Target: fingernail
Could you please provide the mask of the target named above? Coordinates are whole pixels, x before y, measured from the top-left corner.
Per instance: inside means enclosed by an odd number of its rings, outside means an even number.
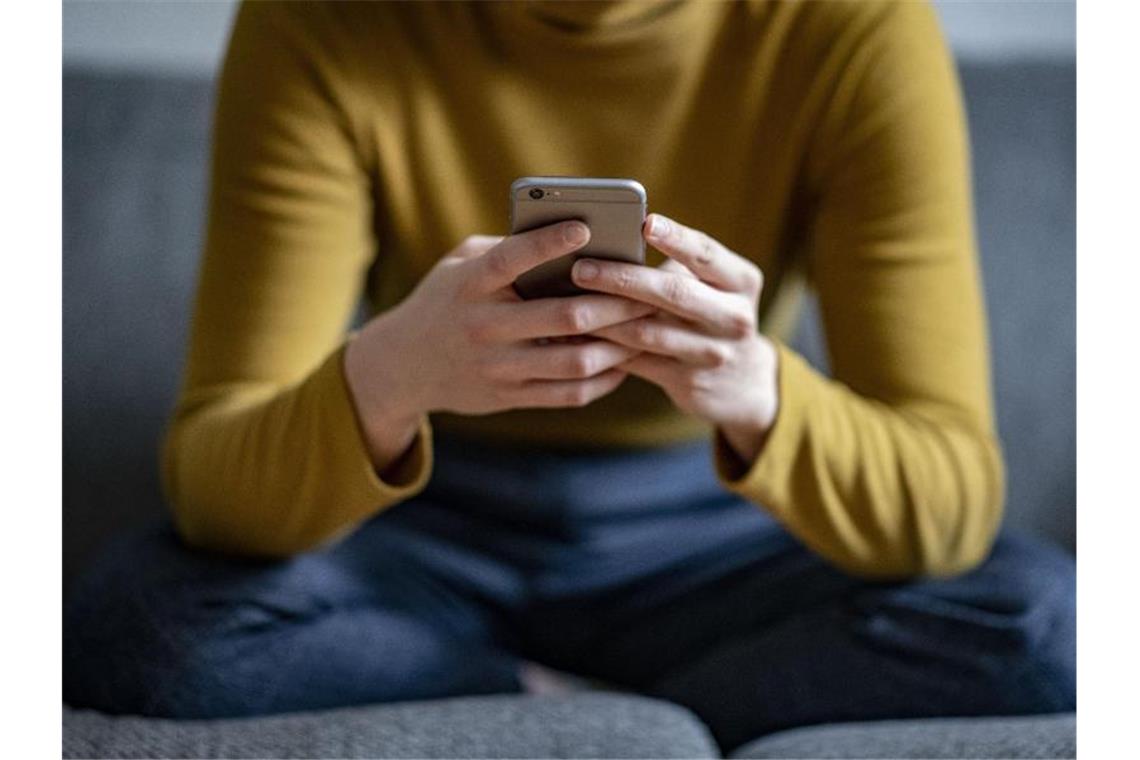
[[[578,222],[567,224],[564,230],[564,237],[567,243],[577,245],[584,243],[589,239],[589,231],[585,224]]]
[[[661,238],[668,234],[669,230],[669,224],[667,220],[656,214],[651,217],[650,226],[650,235],[654,237]]]
[[[574,274],[576,279],[582,281],[589,281],[595,279],[599,272],[598,266],[592,262],[588,261],[578,261],[574,267]]]

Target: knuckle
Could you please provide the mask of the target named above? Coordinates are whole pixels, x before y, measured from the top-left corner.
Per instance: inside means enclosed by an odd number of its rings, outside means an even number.
[[[752,332],[752,317],[747,314],[742,314],[738,313],[733,315],[728,321],[728,331],[735,337],[748,337]]]
[[[622,298],[622,306],[626,314],[628,314],[630,319],[640,317],[653,317],[658,315],[663,312],[660,307],[646,300]]]
[[[567,391],[567,403],[572,406],[579,407],[584,406],[590,402],[593,396],[590,386],[586,383],[577,383]]]
[[[647,321],[639,321],[634,323],[631,329],[633,333],[634,340],[639,344],[645,347],[650,348],[658,347],[660,340],[660,333],[655,325]]]
[[[728,362],[728,352],[722,346],[715,344],[711,344],[703,351],[705,363],[713,367],[722,367]]]
[[[715,253],[715,244],[711,237],[704,233],[700,233],[698,250],[695,257],[697,262],[703,266],[708,266],[712,264]]]
[[[691,385],[693,399],[706,396],[715,388],[715,378],[711,373],[698,371],[692,374]]]
[[[507,276],[511,273],[511,265],[506,255],[500,250],[496,250],[488,253],[485,258],[487,270],[494,276],[499,278]]]
[[[755,317],[749,312],[736,312],[729,317],[727,325],[728,330],[732,337],[739,338],[743,338],[747,337],[753,333],[755,329]]]
[[[577,226],[570,224],[557,224],[543,230],[543,234],[539,236],[539,244],[546,252],[555,253],[563,251],[573,246],[572,239]]]
[[[563,243],[572,247],[577,247],[583,245],[590,239],[591,231],[588,225],[581,221],[573,221],[562,228]]]
[[[692,290],[688,281],[678,276],[675,276],[668,279],[664,288],[665,292],[664,295],[670,302],[680,308],[684,309],[690,305],[692,297]]]
[[[591,353],[586,351],[575,351],[570,354],[566,360],[566,369],[570,377],[581,378],[589,377],[595,373],[597,364]]]
[[[636,291],[637,279],[637,273],[635,269],[628,267],[621,267],[614,279],[615,290],[621,293],[629,293]]]
[[[574,334],[585,332],[590,327],[590,313],[589,308],[585,305],[568,300],[561,308],[560,322],[567,331]]]

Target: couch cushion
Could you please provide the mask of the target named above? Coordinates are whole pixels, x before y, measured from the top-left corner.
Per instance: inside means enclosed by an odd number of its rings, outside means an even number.
[[[684,708],[647,698],[600,693],[550,697],[503,695],[372,706],[255,718],[196,721],[178,721],[132,717],[116,717],[64,708],[63,757],[170,757],[404,758],[612,757],[709,758],[720,757],[705,727]]]
[[[949,718],[838,724],[789,730],[770,735],[743,746],[731,754],[732,758],[1075,758],[1075,714],[987,718]]]

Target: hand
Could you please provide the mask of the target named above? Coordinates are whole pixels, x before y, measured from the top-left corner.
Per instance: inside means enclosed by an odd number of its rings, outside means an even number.
[[[763,278],[759,268],[704,233],[686,227],[655,213],[648,218],[642,232],[648,242],[670,258],[658,268],[596,259],[580,259],[572,269],[575,283],[582,287],[635,300],[660,310],[655,314],[595,330],[591,334],[640,352],[617,366],[661,386],[678,408],[714,423],[745,464],[754,461],[778,412],[777,353],[772,343],[758,332],[756,321]],[[589,277],[589,264],[596,268]]]
[[[524,300],[512,288],[513,281],[526,270],[581,248],[589,239],[589,229],[580,222],[565,222],[507,237],[472,236],[442,258],[401,304],[371,320],[349,344],[345,354],[345,374],[376,468],[381,470],[412,444],[419,416],[434,411],[481,414],[521,407],[580,407],[616,389],[628,374],[617,366],[637,354],[638,350],[599,339],[581,337],[576,341],[548,341],[556,336],[579,336],[651,313],[652,306],[616,296],[599,294]]]

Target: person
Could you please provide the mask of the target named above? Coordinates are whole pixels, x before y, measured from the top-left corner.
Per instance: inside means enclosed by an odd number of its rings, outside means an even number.
[[[64,696],[74,706],[169,717],[242,716],[361,703],[523,690],[527,662],[676,702],[697,712],[725,749],[776,729],[826,721],[1064,711],[1074,709],[1074,566],[1066,553],[1002,530],[1003,468],[991,401],[985,317],[973,233],[967,136],[955,70],[931,8],[919,3],[618,2],[340,4],[247,3],[240,6],[218,85],[207,234],[183,389],[163,447],[163,472],[174,519],[123,538],[83,578],[67,603]],[[635,177],[648,189],[647,267],[586,259],[574,268],[585,295],[524,301],[510,287],[521,272],[582,247],[591,231],[572,221],[504,237],[509,182],[520,175]],[[818,294],[831,368],[826,376],[787,345],[806,284]],[[350,330],[361,290],[372,306],[368,319]]]

